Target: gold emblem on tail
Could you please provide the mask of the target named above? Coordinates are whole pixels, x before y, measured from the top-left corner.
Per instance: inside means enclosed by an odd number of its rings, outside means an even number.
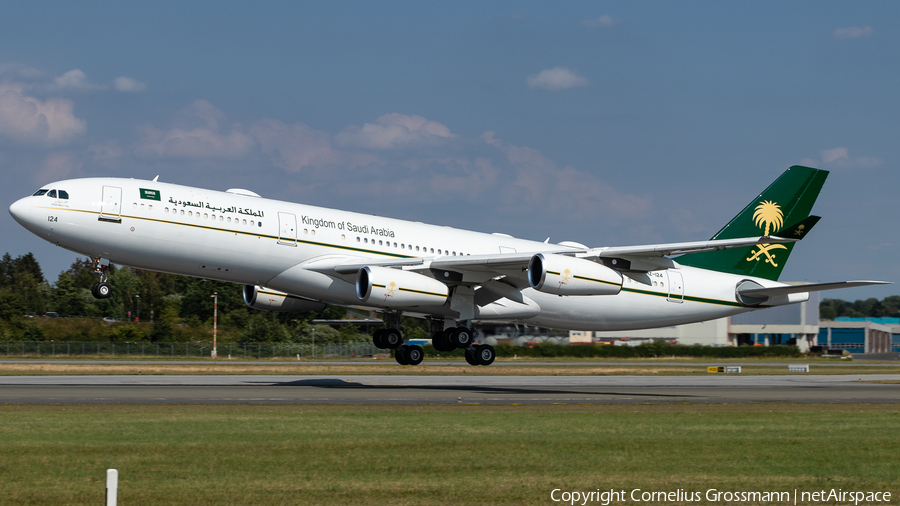
[[[783,221],[784,217],[779,205],[774,202],[766,200],[760,203],[756,208],[753,217],[755,225],[764,229],[764,236],[768,236],[778,231],[783,225]],[[775,256],[771,250],[784,249],[788,248],[781,244],[758,244],[759,249],[751,251],[751,256],[746,259],[748,261],[758,261],[764,254],[766,263],[770,264],[774,267],[778,267]]]

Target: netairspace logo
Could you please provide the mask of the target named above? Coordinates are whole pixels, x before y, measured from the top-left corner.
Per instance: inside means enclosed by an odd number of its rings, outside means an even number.
[[[747,491],[721,491],[717,489],[709,489],[704,492],[679,489],[675,491],[648,491],[633,488],[630,492],[623,489],[617,489],[586,491],[565,491],[555,488],[550,495],[552,501],[562,503],[585,506],[589,504],[598,504],[605,506],[615,503],[653,503],[688,502],[739,503],[743,502],[792,504],[829,503],[837,502],[858,504],[890,503],[892,492],[856,491],[846,491],[839,489],[812,491],[767,491],[763,492]]]

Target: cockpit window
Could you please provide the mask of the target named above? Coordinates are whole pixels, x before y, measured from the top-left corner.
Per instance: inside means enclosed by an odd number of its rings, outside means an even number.
[[[59,190],[58,193],[58,198],[63,199],[68,199],[69,197],[68,193],[67,192],[63,190]]]
[[[48,197],[53,198],[57,198],[57,191],[55,190],[50,190],[49,194],[48,192]]]
[[[45,189],[41,189],[39,190],[32,195],[34,196],[41,196],[47,193],[50,190]]]

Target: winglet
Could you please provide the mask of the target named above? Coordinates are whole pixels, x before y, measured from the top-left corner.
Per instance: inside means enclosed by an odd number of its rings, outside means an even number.
[[[817,216],[810,216],[793,225],[785,227],[778,231],[777,237],[779,237],[797,240],[802,240],[822,217]]]

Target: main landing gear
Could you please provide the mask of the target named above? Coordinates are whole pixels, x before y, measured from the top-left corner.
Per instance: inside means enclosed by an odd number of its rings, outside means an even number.
[[[474,332],[469,327],[461,326],[438,331],[433,334],[432,343],[436,350],[447,352],[460,348],[465,349],[465,360],[471,365],[490,365],[495,360],[496,356],[494,348],[489,345],[475,345],[474,340]]]
[[[381,349],[391,349],[395,350],[395,357],[398,363],[402,365],[417,365],[421,363],[424,358],[424,351],[421,346],[406,344],[406,340],[401,325],[400,312],[394,313],[384,313],[384,320],[386,328],[376,330],[373,336],[373,342],[375,346]]]
[[[424,350],[419,345],[411,345],[405,344],[406,339],[403,336],[400,328],[388,328],[376,330],[373,336],[373,341],[376,347],[383,349],[391,349],[395,350],[395,357],[398,363],[402,365],[417,365],[421,363],[424,358]]]
[[[432,344],[437,351],[449,352],[461,348],[465,350],[465,360],[471,365],[489,365],[494,362],[496,355],[494,348],[489,345],[474,345],[475,332],[467,325],[441,330],[442,320],[434,320],[432,325],[436,328],[433,334]],[[421,363],[424,357],[424,351],[421,346],[407,344],[400,323],[400,313],[385,313],[385,328],[375,331],[373,338],[374,345],[381,349],[395,349],[395,358],[400,365],[417,365]]]
[[[98,257],[93,258],[93,272],[99,276],[99,282],[93,285],[91,291],[93,296],[98,299],[104,299],[109,297],[112,291],[111,287],[108,283],[108,262]]]

